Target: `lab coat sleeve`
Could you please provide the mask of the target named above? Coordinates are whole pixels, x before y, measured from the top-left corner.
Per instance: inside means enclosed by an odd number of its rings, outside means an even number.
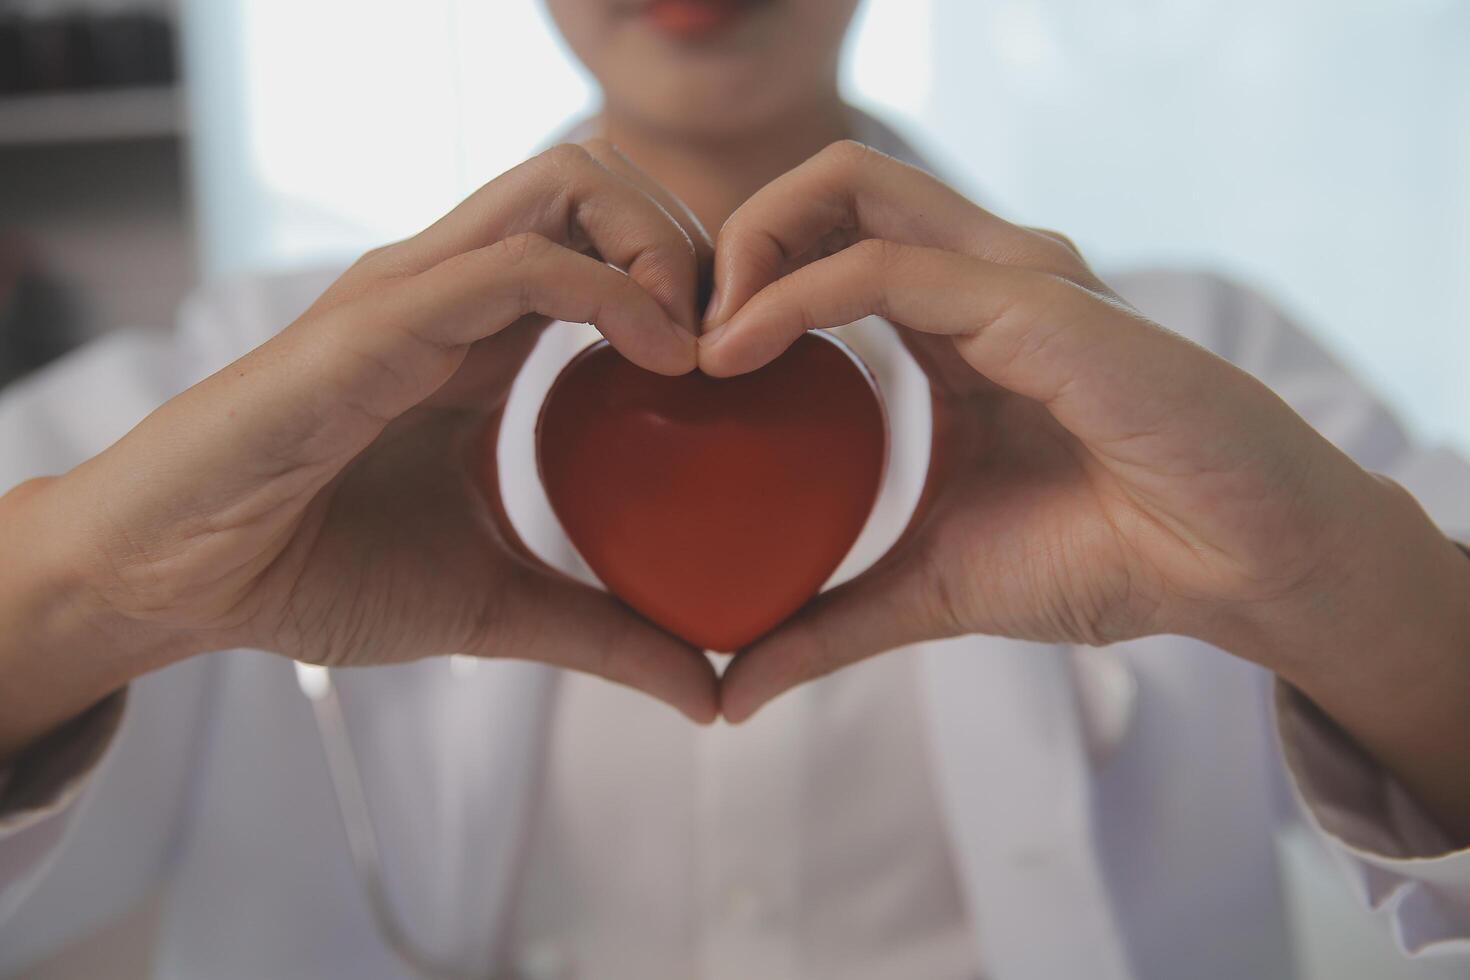
[[[43,876],[50,859],[56,855],[75,811],[73,805],[115,739],[126,701],[126,691],[117,692],[27,750],[11,765],[0,772],[0,922],[4,921]]]
[[[33,746],[0,775],[0,976],[21,971],[124,910],[158,882],[185,826],[189,788],[207,742],[207,693],[214,673],[208,657],[182,663],[140,679]],[[231,284],[195,295],[185,304],[176,330],[131,330],[109,335],[0,391],[0,494],[31,477],[60,474],[105,449],[165,400],[258,344],[295,317],[330,280],[330,275],[313,273],[272,280]]]
[[[1470,849],[1455,850],[1420,805],[1307,698],[1278,681],[1272,698],[1278,749],[1294,805],[1345,873],[1359,899],[1387,917],[1400,950],[1409,956],[1470,956]],[[1452,451],[1418,446],[1379,400],[1304,330],[1255,293],[1214,277],[1158,274],[1143,276],[1138,292],[1151,298],[1145,313],[1173,328],[1177,323],[1198,325],[1192,339],[1229,359],[1268,384],[1317,429],[1370,470],[1390,476],[1412,492],[1443,531],[1456,542],[1470,542],[1470,461]]]
[[[0,796],[0,976],[20,971],[117,914],[158,880],[181,812],[188,773],[158,771],[191,757],[189,742],[198,738],[197,669],[143,679],[142,713],[132,692],[119,692],[24,751],[1,776]],[[32,477],[61,474],[111,445],[151,411],[209,369],[199,344],[217,325],[196,302],[177,329],[127,330],[109,334],[0,391],[0,493]]]
[[[99,773],[112,768],[127,697],[121,691],[23,752],[1,776],[0,795],[0,975],[19,970],[119,911],[113,901],[97,899],[111,890],[143,894],[161,869],[154,856],[164,845],[131,818],[147,816],[158,827],[169,826],[178,801],[167,793],[152,799],[125,799],[121,808],[129,818],[109,821],[106,814],[119,806],[112,795],[86,807]],[[93,343],[0,391],[0,493],[32,477],[61,474],[104,449],[187,382],[187,348],[167,330],[122,331]],[[62,916],[49,912],[44,923],[35,922],[34,899],[48,891],[67,852],[79,846],[96,861],[96,849],[78,823],[110,828],[117,847],[129,853],[116,875],[99,872],[97,894],[77,894],[72,886],[41,906],[66,910]],[[163,742],[186,736],[171,719],[143,718],[133,727],[155,757],[169,757]],[[142,754],[133,751],[126,766],[112,774],[113,781],[157,791],[158,783],[135,767]],[[77,817],[90,808],[86,822]]]
[[[1309,826],[1323,840],[1361,902],[1387,915],[1398,948],[1409,956],[1452,956],[1470,958],[1470,849],[1456,849],[1415,800],[1302,694],[1278,681],[1275,686],[1274,707],[1278,736],[1293,793]]]

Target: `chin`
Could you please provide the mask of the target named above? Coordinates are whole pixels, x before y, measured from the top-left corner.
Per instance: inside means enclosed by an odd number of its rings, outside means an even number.
[[[856,0],[549,0],[550,7],[570,47],[601,85],[607,108],[654,128],[688,137],[733,137],[758,130],[832,95],[842,40]]]
[[[622,110],[654,130],[699,139],[735,139],[745,134],[756,133],[768,128],[783,116],[785,108],[779,100],[763,101],[740,97],[730,99],[722,92],[685,92],[676,97],[618,105]]]
[[[714,63],[644,66],[638,77],[619,85],[614,78],[603,89],[608,106],[655,129],[698,138],[736,138],[742,134],[760,131],[806,108],[824,88],[821,84],[791,85],[795,72],[772,70],[762,59],[727,59]]]

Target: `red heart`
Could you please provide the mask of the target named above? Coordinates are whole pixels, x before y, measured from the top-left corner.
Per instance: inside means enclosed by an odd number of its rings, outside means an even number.
[[[875,503],[886,458],[886,418],[878,391],[864,364],[842,344],[825,334],[807,333],[767,367],[735,378],[717,379],[697,372],[678,377],[664,377],[636,367],[602,341],[582,352],[565,367],[548,393],[537,424],[537,461],[549,502],[579,554],[612,592],[662,628],[706,650],[740,650],[792,614],[818,591],[855,542]]]

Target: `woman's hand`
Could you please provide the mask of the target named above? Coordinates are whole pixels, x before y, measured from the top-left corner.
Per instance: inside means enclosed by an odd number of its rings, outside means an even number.
[[[1426,748],[1422,730],[1438,718],[1440,759],[1447,739],[1470,751],[1443,686],[1470,673],[1470,563],[1436,530],[1406,493],[1357,467],[1254,378],[1139,315],[1102,283],[1061,236],[1011,226],[923,173],[856,144],[838,144],[760,191],[730,218],[718,237],[714,299],[700,348],[701,369],[723,376],[749,371],[770,360],[805,329],[840,325],[874,313],[894,322],[932,383],[936,407],[934,458],[925,500],[899,547],[865,575],[826,594],[731,663],[722,682],[723,713],[737,722],[791,686],[885,649],[970,632],[1095,645],[1159,632],[1197,636],[1274,669],[1307,691],[1374,749],[1395,762]],[[1384,657],[1385,650],[1420,657],[1426,674],[1386,686],[1407,661]],[[1378,697],[1391,693],[1404,696],[1391,718]],[[1420,789],[1436,781],[1420,767]]]
[[[0,756],[141,672],[191,652],[249,646],[331,666],[382,663],[452,652],[544,660],[639,687],[703,721],[716,713],[715,675],[702,655],[642,621],[608,596],[564,579],[529,561],[478,485],[477,460],[484,431],[496,423],[513,379],[547,319],[593,322],[626,357],[650,370],[673,375],[694,368],[697,286],[710,246],[698,224],[607,144],[559,145],[491,182],[425,232],[364,256],[301,317],[269,342],[162,406],[118,443],[64,476],[21,488],[0,515],[32,548],[26,579],[66,585],[34,597],[30,609],[73,649],[43,649],[45,636],[7,637],[0,652]]]

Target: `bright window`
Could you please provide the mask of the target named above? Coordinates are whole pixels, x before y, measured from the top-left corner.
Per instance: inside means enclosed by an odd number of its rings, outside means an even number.
[[[869,0],[846,70],[849,90],[933,149],[959,183],[1011,218],[1065,230],[1104,269],[1139,263],[1214,267],[1264,288],[1299,316],[1395,403],[1422,433],[1470,445],[1470,59],[1470,3],[1445,0]],[[194,0],[189,26],[206,269],[218,276],[346,256],[424,225],[490,177],[523,158],[593,100],[592,87],[555,38],[539,3],[524,0]]]

